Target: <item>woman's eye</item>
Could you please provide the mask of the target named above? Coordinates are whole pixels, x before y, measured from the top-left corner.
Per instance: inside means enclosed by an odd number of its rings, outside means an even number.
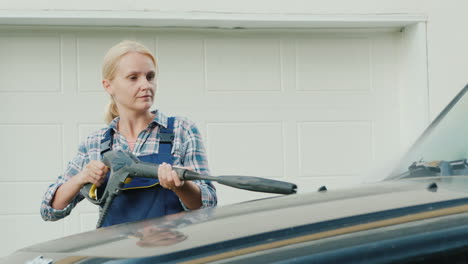
[[[129,79],[132,80],[137,80],[138,79],[137,76],[129,76]]]
[[[154,74],[151,74],[147,75],[147,80],[149,81],[153,81],[155,77],[155,75]]]

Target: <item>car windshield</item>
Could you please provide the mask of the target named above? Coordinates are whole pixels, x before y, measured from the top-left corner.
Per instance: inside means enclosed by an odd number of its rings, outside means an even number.
[[[468,158],[468,96],[466,93],[468,89],[468,84],[448,105],[431,124],[399,163],[395,169],[387,179],[421,176],[430,176],[439,175],[443,176],[468,174],[466,159]],[[453,173],[456,169],[457,173]]]

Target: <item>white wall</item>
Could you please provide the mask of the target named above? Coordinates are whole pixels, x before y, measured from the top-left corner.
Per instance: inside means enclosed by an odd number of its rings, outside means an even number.
[[[446,1],[434,0],[382,0],[378,1],[370,0],[349,1],[343,0],[314,1],[306,0],[273,1],[269,0],[249,0],[227,1],[212,0],[198,1],[170,1],[138,0],[134,1],[124,0],[108,0],[96,1],[92,0],[76,1],[50,1],[22,0],[18,1],[2,0],[0,4],[0,11],[7,12],[52,10],[87,11],[158,11],[170,13],[175,12],[188,12],[196,14],[197,12],[236,13],[318,14],[423,14],[428,16],[427,28],[429,72],[429,111],[430,119],[434,118],[447,103],[468,81],[467,73],[468,65],[468,53],[466,49],[468,45],[468,36],[465,32],[468,25],[468,17],[465,12],[468,8],[468,0],[450,0]]]

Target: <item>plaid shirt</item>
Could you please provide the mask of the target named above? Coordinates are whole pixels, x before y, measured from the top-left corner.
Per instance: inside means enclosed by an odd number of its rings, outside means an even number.
[[[57,210],[51,207],[51,202],[58,188],[72,177],[77,174],[92,160],[102,160],[100,145],[105,133],[110,129],[114,129],[113,143],[112,150],[119,150],[130,151],[127,141],[117,130],[117,125],[120,117],[116,117],[108,126],[89,135],[85,141],[81,143],[77,154],[68,164],[64,173],[58,177],[57,181],[49,187],[44,196],[41,207],[41,215],[44,220],[54,221],[69,215],[71,211],[84,197],[81,193],[78,193],[68,206],[62,210]],[[194,123],[185,118],[176,117],[174,123],[174,139],[173,143],[172,154],[175,159],[173,165],[181,167],[189,167],[203,175],[209,175],[208,165],[205,151],[200,133]],[[153,154],[158,153],[159,143],[159,126],[167,127],[167,116],[157,110],[152,112],[155,116],[154,120],[139,135],[137,139],[132,153],[138,156]],[[216,206],[217,202],[217,196],[214,186],[210,183],[203,181],[192,181],[200,187],[202,203],[202,208]],[[181,203],[186,211],[188,210],[182,202]]]

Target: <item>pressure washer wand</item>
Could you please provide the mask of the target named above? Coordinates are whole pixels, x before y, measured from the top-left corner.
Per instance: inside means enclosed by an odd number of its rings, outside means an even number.
[[[236,188],[259,192],[283,194],[291,194],[296,193],[297,186],[292,183],[256,177],[248,176],[225,175],[221,176],[214,176],[202,175],[196,172],[181,168],[174,167],[173,170],[175,170],[180,179],[184,181],[203,180],[215,181],[221,184]],[[138,162],[131,165],[128,169],[129,173],[129,177],[140,177],[157,179],[158,164],[142,162]]]

